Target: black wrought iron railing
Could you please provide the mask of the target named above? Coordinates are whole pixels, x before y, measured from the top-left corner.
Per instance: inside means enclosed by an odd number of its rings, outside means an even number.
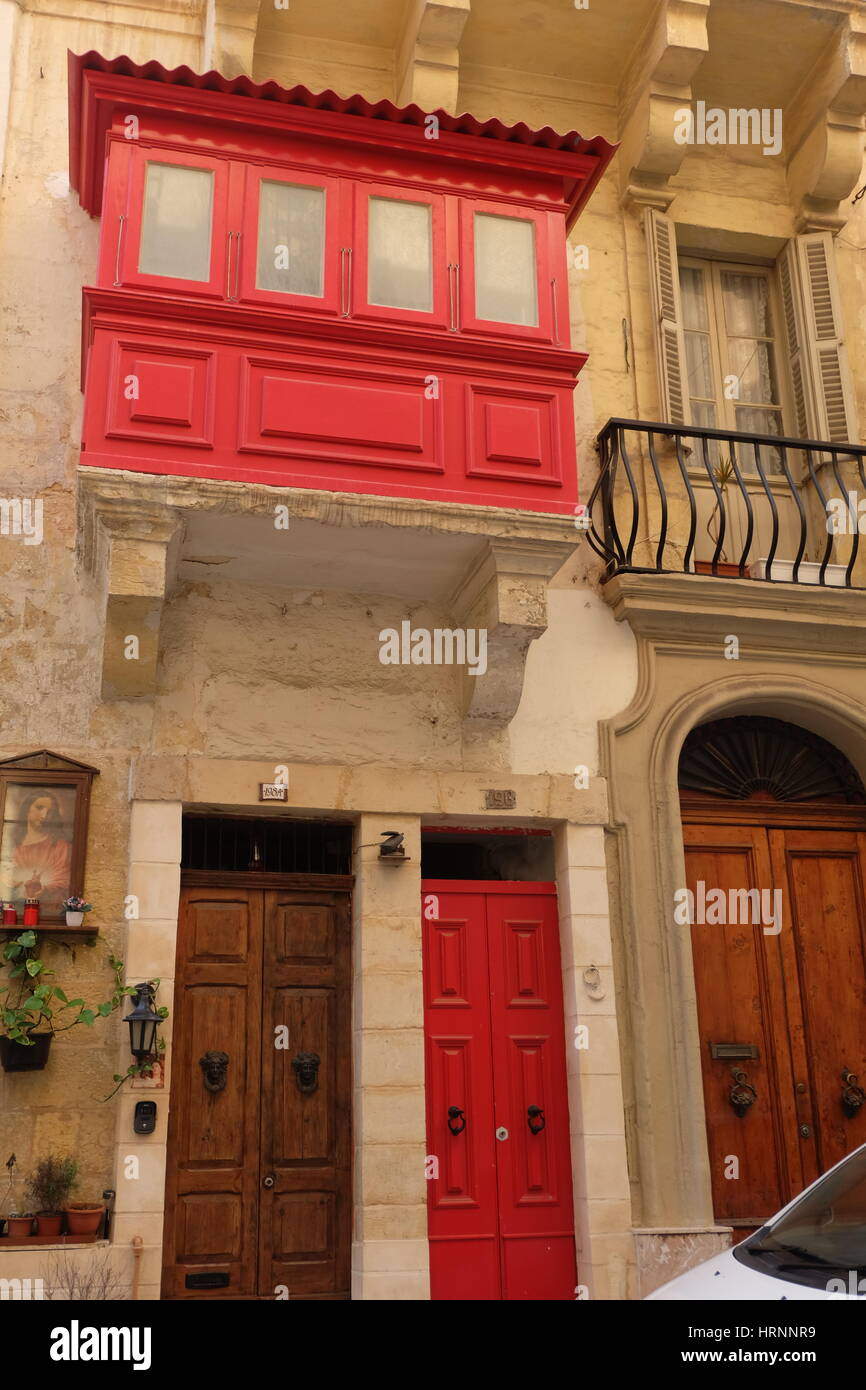
[[[600,473],[586,506],[589,544],[606,563],[606,577],[623,572],[697,572],[771,581],[866,589],[866,542],[861,548],[860,535],[866,536],[866,446],[613,418],[599,434]]]

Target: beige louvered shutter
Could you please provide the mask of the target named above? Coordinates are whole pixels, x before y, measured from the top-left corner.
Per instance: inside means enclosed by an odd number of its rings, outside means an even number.
[[[805,436],[839,443],[856,442],[857,424],[846,350],[833,242],[830,233],[810,233],[793,238],[778,261],[799,433]]]
[[[796,432],[799,438],[814,438],[815,416],[814,404],[809,396],[811,385],[808,363],[804,347],[806,336],[803,320],[804,309],[800,287],[800,277],[797,263],[795,242],[788,242],[778,260],[779,281],[783,310],[786,341],[796,417]]]
[[[645,212],[644,222],[650,265],[650,280],[656,340],[661,413],[663,422],[674,424],[687,424],[688,403],[685,391],[685,358],[675,230],[673,220],[649,207]]]

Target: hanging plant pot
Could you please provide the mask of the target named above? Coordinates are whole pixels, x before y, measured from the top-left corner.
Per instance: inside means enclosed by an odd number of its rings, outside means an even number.
[[[32,1045],[24,1045],[6,1036],[0,1036],[0,1061],[4,1070],[8,1072],[43,1070],[46,1064],[53,1034],[49,1033],[31,1033]]]
[[[69,1235],[89,1235],[97,1233],[103,1214],[104,1208],[102,1204],[86,1203],[72,1203],[65,1208],[65,1214],[67,1225],[67,1231]]]

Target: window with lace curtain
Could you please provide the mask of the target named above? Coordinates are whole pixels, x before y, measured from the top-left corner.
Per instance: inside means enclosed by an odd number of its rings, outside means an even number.
[[[780,321],[772,271],[767,268],[679,257],[679,281],[685,355],[685,387],[692,423],[711,428],[777,436],[785,433],[786,394],[784,384],[785,363],[776,330]],[[761,450],[761,462],[769,474],[782,472],[778,451],[769,446]],[[740,467],[755,472],[753,451],[747,446],[739,450]],[[709,450],[712,459],[725,447],[713,442]]]

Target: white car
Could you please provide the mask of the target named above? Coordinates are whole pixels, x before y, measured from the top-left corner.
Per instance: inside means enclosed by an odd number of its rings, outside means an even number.
[[[714,1301],[863,1299],[866,1295],[866,1145],[861,1146],[828,1171],[745,1241],[665,1284],[647,1296],[648,1300],[705,1300]]]

